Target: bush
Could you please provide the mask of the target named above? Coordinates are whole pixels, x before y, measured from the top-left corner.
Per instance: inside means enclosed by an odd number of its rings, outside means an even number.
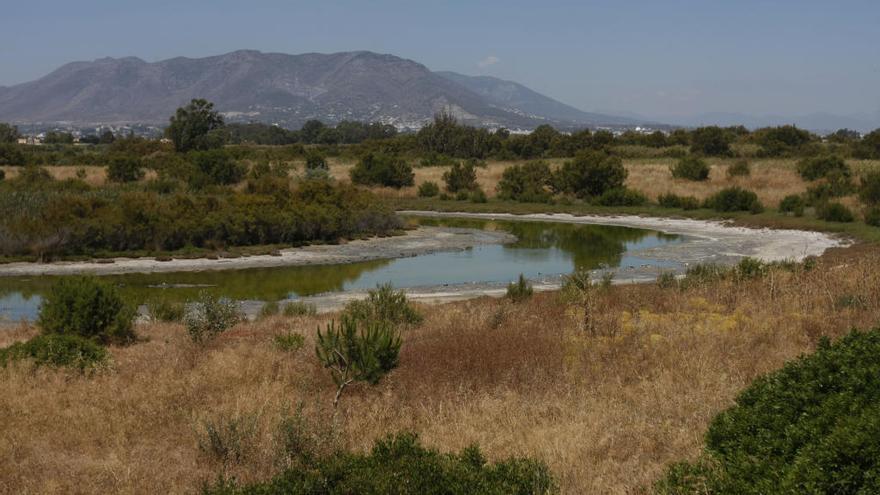
[[[470,201],[474,203],[488,203],[488,198],[485,192],[481,188],[477,188],[471,192],[470,197]]]
[[[458,454],[444,454],[422,447],[416,434],[403,433],[377,441],[369,453],[338,452],[315,458],[306,455],[302,464],[289,468],[268,482],[239,486],[233,481],[222,480],[203,490],[203,495],[224,495],[245,494],[277,495],[293,493],[329,494],[346,493],[414,495],[462,495],[475,493],[495,495],[508,494],[552,494],[559,493],[548,468],[542,462],[526,458],[511,458],[489,464],[477,445],[468,447]]]
[[[206,151],[194,151],[187,154],[187,159],[191,165],[189,176],[185,178],[190,185],[195,188],[201,188],[212,185],[230,185],[238,183],[245,177],[245,167],[236,162],[229,153],[221,149],[215,149]]]
[[[426,181],[419,185],[418,192],[418,197],[433,197],[437,196],[440,192],[439,187],[435,182],[430,181]]]
[[[329,171],[329,167],[324,157],[319,153],[313,151],[306,154],[305,161],[305,168],[307,172],[312,171],[322,171],[326,172]]]
[[[704,181],[709,178],[710,168],[704,160],[691,156],[683,158],[670,168],[671,173],[674,178],[695,181]]]
[[[604,192],[593,200],[593,203],[602,206],[641,206],[647,203],[647,197],[639,191],[626,188],[615,188]]]
[[[92,340],[72,334],[43,334],[35,337],[25,342],[18,342],[7,348],[0,349],[0,365],[5,366],[12,361],[30,360],[37,366],[70,367],[82,370],[99,366],[107,362],[108,356],[106,349]]]
[[[825,155],[822,156],[807,158],[800,161],[797,166],[797,170],[803,179],[810,181],[817,180],[826,176],[833,171],[836,171],[847,178],[851,177],[851,170],[844,160],[844,159],[836,155]]]
[[[837,202],[827,202],[819,205],[816,210],[816,214],[818,218],[827,221],[845,223],[853,222],[855,219],[854,215],[851,210],[842,204]]]
[[[269,301],[264,303],[260,310],[258,314],[258,318],[264,318],[278,315],[280,311],[280,304],[276,301]]]
[[[402,158],[392,155],[377,153],[369,153],[361,159],[351,171],[350,176],[353,183],[365,185],[373,185],[399,188],[414,185],[414,174],[411,167]]]
[[[446,185],[446,190],[451,193],[456,193],[460,191],[471,191],[477,188],[476,175],[474,161],[469,160],[462,164],[459,162],[453,164],[449,170],[445,172],[442,177]]]
[[[792,213],[793,215],[798,217],[803,216],[805,207],[805,202],[802,196],[794,194],[785,197],[779,204],[779,211],[783,213]]]
[[[548,189],[552,176],[549,166],[543,161],[532,161],[521,165],[514,165],[506,168],[497,186],[498,198],[523,202],[547,202],[552,198]]]
[[[751,167],[748,161],[744,160],[738,160],[732,165],[728,167],[727,172],[728,177],[734,178],[732,177],[749,176],[751,173]]]
[[[362,322],[371,322],[376,321],[387,322],[393,325],[415,325],[421,323],[423,317],[409,302],[403,290],[394,290],[391,283],[378,285],[376,289],[370,290],[366,299],[348,303],[343,311],[343,315],[355,321]]]
[[[691,152],[708,156],[726,156],[732,154],[730,147],[730,139],[722,129],[716,126],[708,126],[695,129],[690,133],[691,143]]]
[[[691,196],[680,196],[673,193],[669,193],[665,194],[658,195],[658,203],[661,207],[670,208],[680,208],[686,210],[694,210],[699,208],[700,204],[699,200],[695,197]]]
[[[131,325],[136,313],[135,308],[125,303],[115,287],[93,277],[64,277],[52,286],[41,305],[39,317],[37,322],[44,334],[74,335],[104,343],[126,343],[136,339]]]
[[[720,212],[748,211],[752,213],[759,213],[763,211],[763,206],[754,192],[744,189],[738,186],[723,189],[706,200],[704,206]]]
[[[107,167],[107,178],[112,182],[116,182],[120,183],[137,181],[143,178],[144,174],[139,157],[124,155],[113,157]]]
[[[580,198],[599,196],[610,190],[623,188],[627,175],[627,171],[619,158],[603,152],[590,151],[577,154],[573,160],[565,162],[559,170],[553,174],[552,182],[555,192],[573,194]]]
[[[516,282],[512,282],[508,285],[506,295],[507,298],[514,302],[520,302],[530,298],[533,294],[533,288],[524,276],[523,274],[520,274]]]
[[[880,207],[874,206],[866,211],[864,218],[866,224],[872,226],[876,227],[880,227]]]
[[[4,170],[0,169],[0,181],[6,180],[5,179],[6,175]]]
[[[191,305],[185,317],[185,324],[192,341],[199,343],[213,338],[242,320],[242,315],[238,303],[226,298],[220,298],[203,290],[196,302]]]
[[[470,196],[469,192],[465,190],[461,190],[456,193],[455,198],[458,201],[464,201],[468,200]]]
[[[423,167],[446,166],[450,166],[458,162],[454,159],[444,154],[429,152],[424,155],[419,164],[419,166]]]
[[[872,171],[863,176],[862,176],[859,190],[859,194],[862,201],[869,205],[880,205],[880,171]]]
[[[151,318],[155,321],[170,322],[178,322],[183,320],[186,309],[184,304],[160,299],[147,302],[147,308]]]
[[[255,449],[258,441],[257,434],[257,416],[252,413],[233,417],[221,417],[215,420],[208,420],[203,423],[204,433],[199,440],[199,449],[204,453],[225,466],[231,464],[236,464],[247,458]]]
[[[294,301],[284,305],[282,311],[284,316],[288,317],[301,316],[313,316],[317,314],[317,307],[313,304],[307,303],[300,301]]]
[[[695,463],[676,464],[668,470],[666,478],[657,485],[659,494],[696,493],[693,488],[702,487],[701,493],[875,493],[880,492],[880,479],[875,475],[880,469],[880,364],[876,357],[880,351],[880,329],[863,333],[855,331],[833,344],[823,338],[815,353],[789,362],[780,370],[755,380],[737,399],[734,406],[715,417],[707,431],[705,457]]]
[[[276,335],[273,340],[275,347],[284,352],[295,352],[302,348],[305,343],[305,339],[303,335],[296,333],[290,332]]]

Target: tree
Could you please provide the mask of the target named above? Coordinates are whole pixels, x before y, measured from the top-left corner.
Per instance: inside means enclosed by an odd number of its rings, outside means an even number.
[[[579,153],[573,160],[567,162],[554,174],[553,181],[554,187],[557,192],[571,193],[581,198],[598,196],[612,189],[622,188],[628,174],[620,159],[599,151],[587,151]]]
[[[108,130],[103,132],[98,139],[98,144],[110,144],[114,143],[115,139],[116,139],[112,131]]]
[[[414,174],[409,164],[403,159],[397,156],[379,153],[369,153],[361,159],[355,167],[350,170],[350,177],[353,183],[365,185],[375,185],[398,188],[414,185]]]
[[[316,143],[321,132],[321,131],[325,129],[325,125],[321,122],[317,120],[309,120],[301,127],[300,134],[301,139],[304,143],[311,144]]]
[[[546,202],[552,199],[548,187],[551,183],[553,175],[547,163],[543,161],[532,161],[521,165],[515,165],[505,169],[496,188],[499,198],[523,202]]]
[[[732,154],[728,137],[724,131],[719,127],[715,126],[709,126],[696,129],[691,133],[691,152],[708,156],[728,156]]]
[[[446,184],[447,191],[454,193],[461,191],[470,191],[477,188],[475,165],[473,161],[469,160],[463,164],[459,162],[453,164],[449,170],[443,174],[442,178]]]
[[[397,332],[389,322],[376,320],[360,324],[353,318],[343,317],[338,327],[334,321],[330,322],[323,333],[319,329],[317,336],[316,355],[323,366],[330,370],[331,376],[337,388],[333,403],[335,409],[344,390],[348,385],[359,381],[376,384],[399,364],[399,353],[402,342]]]
[[[145,175],[141,167],[141,161],[136,157],[128,155],[120,155],[112,158],[107,168],[107,178],[112,182],[117,182],[121,183],[138,181]]]
[[[5,143],[16,143],[20,136],[19,131],[17,127],[6,123],[0,123],[0,144]]]
[[[214,104],[202,99],[193,99],[187,106],[178,108],[175,114],[170,120],[170,124],[165,130],[165,134],[174,144],[175,150],[179,152],[187,152],[193,150],[205,150],[218,147],[223,144],[209,137],[209,133],[224,126],[224,121],[221,115],[213,110]]]

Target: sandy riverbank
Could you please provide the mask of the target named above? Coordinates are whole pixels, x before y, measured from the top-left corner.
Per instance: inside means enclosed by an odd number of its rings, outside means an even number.
[[[74,275],[78,274],[111,275],[134,273],[177,272],[213,270],[231,270],[288,266],[336,264],[409,257],[437,252],[462,250],[477,246],[508,243],[516,240],[514,236],[501,232],[493,232],[474,229],[433,227],[423,227],[398,236],[351,241],[343,244],[329,245],[317,245],[280,250],[277,255],[261,255],[227,259],[173,259],[169,261],[159,261],[153,258],[117,258],[100,262],[12,263],[0,265],[0,276]]]

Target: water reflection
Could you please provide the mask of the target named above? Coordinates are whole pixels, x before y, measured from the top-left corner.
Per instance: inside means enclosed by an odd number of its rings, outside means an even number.
[[[330,265],[265,268],[238,270],[119,275],[105,277],[116,284],[127,298],[139,304],[154,299],[190,300],[203,290],[240,300],[278,300],[321,293],[374,287],[378,283],[391,282],[398,287],[407,287],[478,282],[507,282],[522,273],[531,278],[570,272],[576,267],[592,269],[604,266],[668,265],[657,261],[641,259],[627,254],[633,250],[682,241],[678,236],[624,227],[536,222],[526,222],[461,219],[413,218],[412,222],[420,225],[476,228],[509,232],[519,239],[508,245],[483,246],[458,252],[437,253],[409,258]],[[42,295],[58,277],[0,278],[0,319],[15,320],[35,318]]]

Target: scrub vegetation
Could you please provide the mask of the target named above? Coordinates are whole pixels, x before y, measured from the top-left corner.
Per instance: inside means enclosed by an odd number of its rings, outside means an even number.
[[[147,302],[149,317],[139,320],[119,288],[90,277],[62,278],[48,294],[37,322],[0,331],[0,490],[15,493],[370,493],[860,493],[876,492],[878,381],[876,360],[880,309],[880,130],[861,137],[842,131],[823,138],[790,126],[762,129],[708,127],[664,133],[560,132],[546,125],[527,135],[470,128],[443,114],[417,133],[400,134],[386,125],[345,123],[332,127],[313,121],[295,132],[258,124],[226,125],[207,100],[195,100],[172,116],[164,141],[102,134],[76,146],[70,136],[55,132],[46,146],[17,146],[13,126],[0,127],[0,166],[0,253],[5,261],[148,254],[164,259],[184,255],[226,256],[237,248],[278,248],[392,234],[402,227],[394,208],[498,212],[630,213],[731,219],[749,225],[830,230],[851,235],[857,243],[799,263],[765,263],[747,258],[734,267],[693,264],[681,278],[662,273],[654,284],[622,285],[575,271],[558,292],[536,291],[522,275],[508,287],[506,296],[429,306],[411,302],[403,292],[384,284],[338,311],[323,313],[303,302],[268,303],[253,321],[243,318],[238,302],[207,291],[185,305]]]

